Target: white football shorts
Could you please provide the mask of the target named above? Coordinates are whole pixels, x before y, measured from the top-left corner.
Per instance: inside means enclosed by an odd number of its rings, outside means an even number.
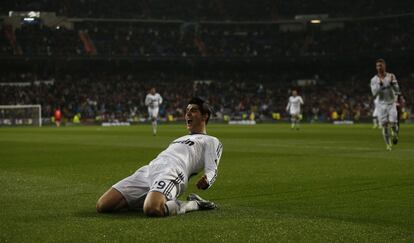
[[[375,108],[372,116],[374,117],[378,117],[379,113],[378,105],[375,105]]]
[[[170,164],[163,162],[159,164],[152,164],[141,167],[135,173],[130,176],[125,178],[112,186],[115,189],[121,193],[128,203],[130,208],[142,208],[145,199],[148,192],[156,191],[165,195],[168,200],[173,200],[179,197],[185,190],[187,181],[185,179],[184,173],[175,168],[167,166]]]
[[[378,107],[378,118],[381,123],[382,124],[389,123],[387,122],[396,123],[397,121],[397,113],[396,104],[394,103],[390,104],[380,104],[376,107]]]
[[[296,116],[300,115],[300,109],[290,109],[289,113],[290,113],[291,116]]]
[[[149,118],[157,118],[158,116],[159,109],[158,107],[154,108],[148,107],[148,112]]]

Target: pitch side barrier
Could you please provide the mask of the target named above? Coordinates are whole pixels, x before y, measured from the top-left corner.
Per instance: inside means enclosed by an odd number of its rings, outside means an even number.
[[[64,118],[61,125],[64,126],[103,126],[108,127],[131,126],[147,124],[151,122],[144,119],[134,121],[130,120],[97,121],[93,119],[81,119],[79,122],[75,123],[68,119]],[[289,124],[290,122],[289,118],[284,118],[277,120],[273,119],[241,120],[238,119],[228,120],[213,118],[209,119],[209,124],[218,124],[241,125],[246,125],[248,126],[260,124]],[[34,122],[34,119],[28,118],[30,120],[24,121],[21,119],[16,119],[13,121],[10,119],[5,119],[0,117],[0,126],[34,125],[39,123],[43,126],[54,126],[54,124],[50,118],[44,118],[39,121]],[[365,124],[371,124],[372,120],[369,118],[364,118],[357,121],[351,120],[302,120],[300,124],[325,124],[342,125]],[[181,125],[185,123],[185,119],[176,119],[168,121],[167,119],[160,119],[158,124],[165,125]],[[413,119],[409,119],[402,122],[403,123],[413,123]]]

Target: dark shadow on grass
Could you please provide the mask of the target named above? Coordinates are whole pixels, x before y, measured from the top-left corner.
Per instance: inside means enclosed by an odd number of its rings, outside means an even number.
[[[142,210],[131,210],[118,212],[110,213],[97,213],[96,210],[90,209],[92,210],[87,210],[79,211],[74,213],[74,216],[82,218],[96,218],[109,219],[130,218],[147,218],[149,217],[145,215]]]
[[[382,186],[376,186],[377,182],[364,182],[362,183],[358,183],[342,185],[329,186],[325,186],[304,190],[292,190],[279,192],[269,193],[255,194],[226,197],[214,198],[210,200],[228,200],[239,199],[254,198],[258,198],[279,195],[283,194],[298,193],[302,194],[305,193],[314,192],[321,191],[317,196],[318,197],[325,195],[330,195],[334,188],[336,195],[343,194],[350,194],[369,191],[374,191],[393,188],[397,187],[402,187],[413,186],[414,184],[410,182],[408,183],[400,183]],[[291,198],[280,199],[277,201],[283,201],[295,199],[303,199],[311,197],[307,193],[306,195],[302,195]],[[349,188],[349,190],[338,191],[337,188]]]
[[[347,215],[333,215],[317,214],[303,213],[299,214],[278,212],[281,214],[289,215],[297,218],[318,219],[326,219],[341,222],[347,222],[357,224],[368,224],[381,226],[388,227],[392,227],[399,228],[399,230],[403,231],[406,236],[411,238],[414,237],[414,233],[412,231],[414,224],[405,222],[401,222],[393,220],[389,220],[377,218],[373,219]]]
[[[94,210],[90,209],[92,210],[86,210],[78,211],[73,213],[73,216],[85,219],[106,219],[110,220],[121,219],[137,219],[137,218],[141,219],[145,218],[146,219],[165,219],[171,217],[149,217],[144,214],[142,210],[129,210],[113,213],[98,213]],[[189,214],[204,213],[208,211],[195,211],[185,214]],[[177,216],[172,216],[172,217],[181,216],[179,215],[175,215]],[[217,209],[216,210],[212,210],[212,211],[216,211]]]

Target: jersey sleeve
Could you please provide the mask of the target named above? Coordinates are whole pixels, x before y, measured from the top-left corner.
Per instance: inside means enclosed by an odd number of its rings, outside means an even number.
[[[158,93],[159,100],[159,104],[162,104],[163,100],[162,96],[159,94]]]
[[[288,111],[289,110],[291,105],[290,98],[288,99],[288,103],[286,107],[286,111]]]
[[[378,82],[375,82],[377,81],[373,78],[372,80],[371,78],[371,91],[374,97],[375,97],[378,95],[378,91],[379,92],[381,87],[380,86]]]
[[[150,104],[151,100],[151,98],[147,95],[145,99],[145,105],[148,106]]]
[[[395,93],[395,94],[399,95],[400,93],[400,89],[398,83],[398,82],[395,75],[391,73],[391,86],[393,90]]]
[[[212,139],[214,140],[208,142],[204,157],[204,172],[207,177],[207,179],[209,183],[210,188],[215,181],[217,176],[218,169],[218,165],[222,154],[222,150],[223,148],[222,143],[217,139]]]

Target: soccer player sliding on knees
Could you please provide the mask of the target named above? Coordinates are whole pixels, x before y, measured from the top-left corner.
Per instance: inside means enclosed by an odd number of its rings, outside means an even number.
[[[197,188],[204,190],[210,188],[216,179],[218,167],[223,147],[220,141],[215,137],[207,135],[206,128],[211,114],[211,110],[208,104],[199,98],[193,98],[188,102],[185,115],[186,124],[189,134],[176,139],[150,163],[140,168],[133,174],[120,181],[114,185],[99,198],[96,206],[97,212],[101,213],[116,212],[121,210],[136,209],[142,209],[147,216],[156,216],[158,217],[183,214],[190,211],[215,209],[217,207],[215,203],[203,199],[199,196],[195,194],[190,194],[185,202],[176,199],[185,192],[190,177],[204,170],[204,174],[196,184]]]

